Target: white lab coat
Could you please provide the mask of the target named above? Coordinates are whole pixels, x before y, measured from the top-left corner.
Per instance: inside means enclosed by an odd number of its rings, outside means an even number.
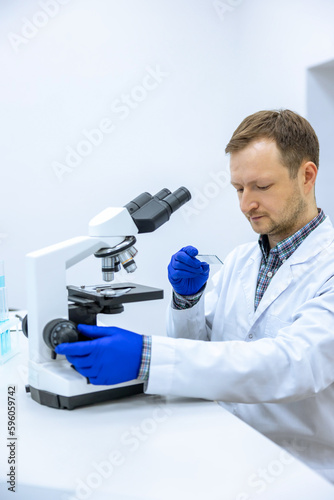
[[[167,333],[171,338],[154,336],[152,340],[152,354],[149,380],[145,392],[152,394],[167,394],[218,400],[227,409],[305,462],[329,479],[334,481],[334,228],[327,218],[311,233],[274,275],[255,312],[254,307],[255,290],[261,258],[258,242],[242,245],[229,254],[220,272],[215,276],[216,286],[192,308],[187,310],[169,309]]]

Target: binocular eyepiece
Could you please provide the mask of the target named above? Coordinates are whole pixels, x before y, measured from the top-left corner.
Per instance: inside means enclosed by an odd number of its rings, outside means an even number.
[[[170,216],[184,204],[191,199],[191,195],[187,188],[181,187],[172,193],[167,187],[161,190],[153,196],[147,192],[141,194],[125,205],[138,229],[138,233],[152,232],[169,220]],[[138,253],[134,246],[136,239],[134,236],[127,236],[121,243],[111,248],[102,248],[93,255],[102,259],[102,268],[103,280],[109,282],[114,279],[114,273],[119,271],[122,267],[129,273],[134,272],[137,267],[133,258]]]
[[[188,189],[182,186],[173,192],[173,193],[166,188],[163,189],[153,196],[146,192],[141,194],[125,205],[137,227],[139,233],[152,232],[169,220],[170,216],[184,204],[191,199],[191,195]]]

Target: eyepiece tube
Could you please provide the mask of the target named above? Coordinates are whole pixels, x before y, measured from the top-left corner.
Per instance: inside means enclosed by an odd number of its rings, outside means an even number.
[[[165,188],[164,188],[154,195],[154,198],[156,198],[160,200],[162,200],[167,196],[171,194],[171,191],[169,189]]]
[[[168,204],[171,209],[172,213],[174,212],[191,199],[191,195],[188,189],[184,187],[180,187],[172,193],[165,197],[162,201],[168,203]]]

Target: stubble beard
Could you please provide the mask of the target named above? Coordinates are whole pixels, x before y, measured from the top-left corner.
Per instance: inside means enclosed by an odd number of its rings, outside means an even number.
[[[281,213],[273,220],[268,214],[266,228],[259,231],[252,225],[254,231],[262,234],[266,234],[269,236],[273,236],[280,241],[295,233],[299,229],[303,226],[303,221],[307,206],[306,201],[301,196],[297,189],[291,196]]]

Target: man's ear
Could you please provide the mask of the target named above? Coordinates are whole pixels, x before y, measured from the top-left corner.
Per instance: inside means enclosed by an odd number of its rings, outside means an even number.
[[[301,165],[301,170],[303,182],[304,192],[306,194],[308,194],[314,187],[318,171],[318,169],[316,165],[312,162],[311,161],[307,161]]]

